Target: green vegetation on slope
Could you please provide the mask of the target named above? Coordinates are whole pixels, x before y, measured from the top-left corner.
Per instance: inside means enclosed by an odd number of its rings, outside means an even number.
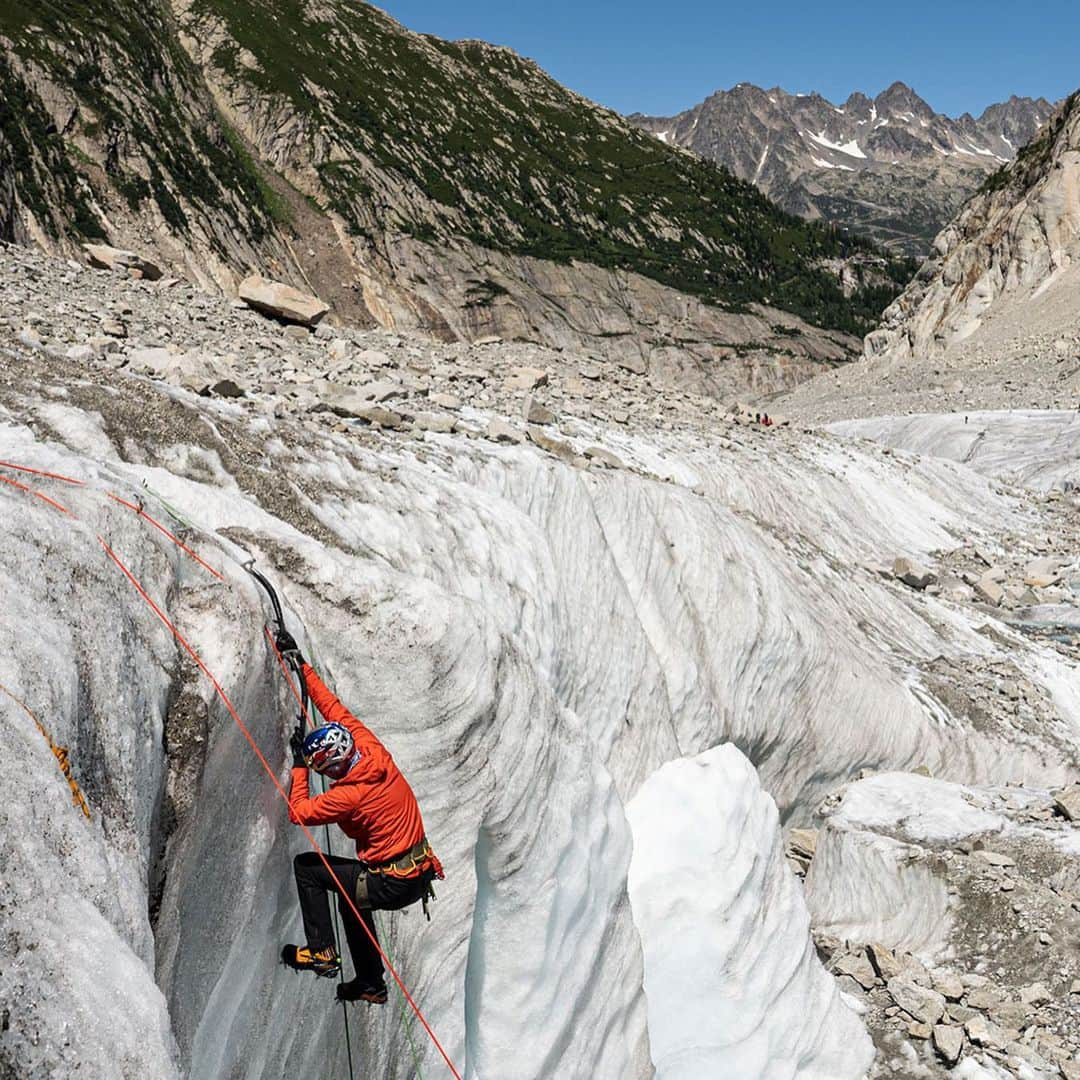
[[[0,54],[0,170],[0,175],[12,177],[20,197],[33,214],[40,227],[55,238],[64,230],[65,222],[54,219],[50,205],[63,204],[67,209],[71,228],[79,235],[88,239],[102,238],[104,232],[89,204],[78,174],[67,156],[62,139],[40,103],[13,69],[5,56]],[[14,240],[14,222],[0,220],[0,239]]]
[[[181,202],[243,216],[248,234],[256,242],[264,236],[273,212],[258,173],[247,155],[238,152],[219,118],[194,103],[209,99],[199,74],[178,41],[171,15],[159,0],[0,0],[0,24],[20,59],[72,94],[78,105],[75,129],[65,134],[69,140],[76,134],[103,148],[103,166],[109,180],[133,210],[152,197],[169,225],[179,233],[188,232],[190,223]],[[7,99],[22,85],[6,63],[0,70],[0,98]],[[61,169],[73,171],[71,146],[55,135],[55,158]],[[27,152],[47,146],[37,134]],[[34,97],[29,108],[45,114]],[[76,217],[84,218],[76,203]]]
[[[822,261],[858,254],[873,259],[873,245],[830,227],[805,222],[781,211],[754,188],[720,167],[664,145],[558,85],[533,64],[505,50],[474,42],[455,43],[411,34],[368,4],[331,0],[315,8],[298,0],[280,0],[269,7],[246,0],[196,0],[191,17],[228,30],[212,60],[228,76],[279,100],[336,144],[334,158],[319,167],[328,202],[361,234],[375,217],[372,200],[378,174],[391,173],[435,203],[431,216],[420,218],[401,211],[390,224],[432,243],[460,236],[492,249],[557,261],[577,260],[630,270],[710,301],[735,306],[758,300],[791,310],[820,325],[862,334],[915,269],[908,259],[882,258],[879,275],[896,284],[865,288],[849,300]]]

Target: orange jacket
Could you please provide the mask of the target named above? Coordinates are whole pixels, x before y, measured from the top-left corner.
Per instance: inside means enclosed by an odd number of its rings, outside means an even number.
[[[371,731],[353,716],[324,684],[310,664],[304,663],[302,671],[311,699],[326,722],[341,724],[351,732],[360,755],[359,761],[343,778],[332,782],[326,793],[310,796],[307,767],[294,767],[289,798],[289,817],[294,824],[317,825],[336,823],[356,844],[357,857],[364,862],[384,863],[406,852],[424,837],[424,828],[419,808],[412,790],[387,750]]]

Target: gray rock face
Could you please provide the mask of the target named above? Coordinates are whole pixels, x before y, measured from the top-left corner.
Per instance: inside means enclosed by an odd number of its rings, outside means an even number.
[[[885,311],[881,327],[866,337],[864,353],[869,358],[904,360],[908,357],[942,353],[949,345],[969,338],[993,311],[998,319],[1010,300],[1021,306],[1055,275],[1067,269],[1080,246],[1080,208],[1075,193],[1080,173],[1080,99],[1075,95],[1063,104],[1020,158],[995,177],[934,240],[934,253],[905,291]]]
[[[629,119],[668,143],[681,145],[728,167],[738,176],[753,183],[794,214],[837,221],[916,256],[928,255],[934,235],[950,220],[990,172],[1013,158],[1054,109],[1046,100],[1015,97],[987,108],[979,118],[952,118],[935,112],[913,90],[898,81],[872,100],[857,91],[840,108],[818,94],[795,95],[776,87],[767,90],[745,83],[715,94],[693,108],[668,119],[633,115]]]

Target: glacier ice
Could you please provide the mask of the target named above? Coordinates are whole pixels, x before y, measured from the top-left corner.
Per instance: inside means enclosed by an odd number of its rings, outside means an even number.
[[[1080,718],[1074,667],[1036,641],[979,632],[987,617],[880,579],[872,564],[894,551],[915,555],[1024,524],[1020,503],[962,464],[933,458],[896,459],[864,444],[811,435],[779,454],[761,441],[726,449],[690,435],[625,433],[607,440],[630,470],[585,472],[525,448],[441,438],[364,447],[332,432],[307,433],[179,392],[163,395],[153,427],[130,422],[120,446],[102,419],[114,407],[105,388],[82,387],[79,405],[35,397],[0,409],[2,457],[87,479],[86,488],[32,481],[75,512],[74,522],[16,489],[0,484],[5,541],[0,557],[0,676],[68,747],[94,819],[77,816],[51,754],[26,716],[0,700],[6,790],[27,793],[2,805],[0,999],[27,1002],[0,1044],[20,1069],[61,1069],[78,1057],[85,1075],[243,1077],[345,1069],[345,1049],[330,986],[305,981],[275,964],[277,947],[300,933],[288,862],[303,843],[230,720],[163,628],[103,557],[97,534],[114,546],[219,677],[282,779],[289,700],[261,638],[262,598],[232,556],[247,549],[282,588],[291,622],[344,698],[385,740],[418,793],[430,836],[449,873],[429,925],[415,911],[383,918],[386,944],[450,1054],[469,1076],[650,1076],[654,986],[626,888],[632,841],[626,809],[664,765],[730,743],[751,763],[723,813],[758,813],[760,851],[769,852],[760,782],[787,822],[803,821],[830,789],[862,768],[906,769],[925,762],[937,776],[969,784],[1027,777],[1050,785],[1067,777]],[[1006,655],[1058,702],[1055,729],[1016,740],[975,731],[920,685],[920,662],[942,654],[963,661]],[[143,495],[144,481],[218,539],[184,534],[228,580],[218,583],[103,491]],[[354,1052],[371,1075],[410,1076],[409,1034],[397,1008],[354,1012]],[[791,1061],[827,1053],[818,1031],[800,1024],[775,986],[739,974],[707,985],[718,1016],[727,991],[754,985],[792,1025]],[[426,1075],[445,1069],[414,1023],[412,1033]],[[797,956],[764,954],[762,973],[804,956],[805,934]],[[737,912],[763,899],[753,876]],[[847,1016],[819,996],[819,1016]]]
[[[818,960],[809,933],[810,921],[801,889],[784,856],[775,804],[763,790],[751,763],[729,744],[664,765],[644,782],[627,807],[635,844],[627,883],[644,953],[649,1035],[658,1080],[697,1080],[704,1077],[756,1077],[765,1080],[795,1076],[825,1080],[863,1077],[873,1058],[873,1048],[864,1028]]]

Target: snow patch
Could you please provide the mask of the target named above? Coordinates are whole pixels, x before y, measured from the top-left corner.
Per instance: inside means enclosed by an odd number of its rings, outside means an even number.
[[[866,156],[858,145],[857,141],[853,140],[843,144],[834,143],[825,137],[824,133],[817,133],[817,134],[810,132],[809,137],[820,145],[832,150],[860,159],[865,159]]]

